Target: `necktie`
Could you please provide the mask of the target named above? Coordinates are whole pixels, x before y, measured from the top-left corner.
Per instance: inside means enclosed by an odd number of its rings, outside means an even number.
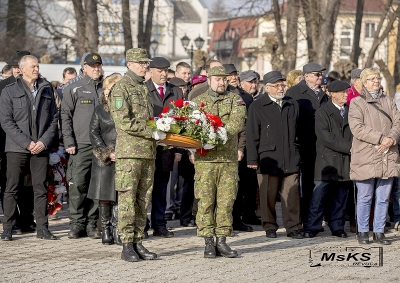
[[[344,118],[345,110],[343,106],[341,109],[340,107],[340,114],[342,117],[343,118]]]
[[[281,107],[282,107],[282,99],[276,99],[276,103]]]
[[[159,88],[158,86],[159,93],[162,100],[164,99],[164,89],[161,85]]]

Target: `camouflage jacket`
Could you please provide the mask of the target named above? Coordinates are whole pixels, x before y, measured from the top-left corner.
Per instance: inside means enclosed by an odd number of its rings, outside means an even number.
[[[129,70],[121,80],[117,82],[112,91],[109,102],[110,108],[110,113],[115,123],[117,134],[115,154],[117,158],[132,158],[155,159],[156,146],[155,142],[152,138],[152,129],[146,125],[146,121],[150,119],[153,115],[153,107],[148,89],[144,83],[143,78],[138,76]]]
[[[209,91],[205,92],[192,100],[199,105],[203,102],[205,104],[204,108],[205,111],[219,116],[224,124],[227,132],[228,142],[224,145],[219,145],[212,149],[204,156],[196,155],[196,162],[237,162],[238,154],[238,133],[243,129],[246,113],[246,106],[242,98],[237,94],[228,91],[226,94],[213,98],[210,96]]]

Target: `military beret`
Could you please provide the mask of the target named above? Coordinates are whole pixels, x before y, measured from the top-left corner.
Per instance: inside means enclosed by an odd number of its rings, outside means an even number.
[[[239,76],[240,81],[252,81],[253,79],[257,79],[258,77],[256,72],[252,70],[246,70],[248,71],[241,72]]]
[[[226,73],[226,69],[222,66],[215,66],[213,67],[209,70],[207,75],[209,76],[207,77],[216,76],[228,76],[230,75]]]
[[[360,77],[362,70],[360,69],[353,69],[351,72],[351,79],[360,78]]]
[[[153,57],[151,60],[149,67],[151,68],[164,69],[168,68],[170,67],[170,63],[166,58],[162,57]]]
[[[152,60],[148,58],[147,52],[145,49],[139,48],[133,48],[126,51],[126,61],[141,62],[149,62]]]
[[[203,75],[196,75],[198,76],[193,76],[191,82],[191,86],[195,86],[196,85],[204,82],[207,81],[207,76]]]
[[[336,80],[328,84],[327,88],[329,92],[337,92],[341,91],[346,90],[351,87],[350,86],[347,82]]]
[[[172,77],[174,78],[171,78],[169,82],[173,85],[178,86],[186,86],[187,84],[183,79],[176,77]]]
[[[314,62],[311,62],[303,66],[303,75],[308,73],[317,72],[325,71],[327,69]]]
[[[265,84],[269,83],[273,83],[277,81],[281,80],[285,81],[286,80],[282,75],[280,71],[273,71],[266,73],[263,77],[263,83]]]
[[[85,57],[84,64],[84,65],[88,65],[91,66],[95,64],[95,63],[99,63],[102,64],[102,60],[99,54],[95,53],[90,53]]]
[[[223,64],[223,66],[226,70],[227,75],[228,74],[231,74],[233,72],[237,72],[237,70],[234,64]]]

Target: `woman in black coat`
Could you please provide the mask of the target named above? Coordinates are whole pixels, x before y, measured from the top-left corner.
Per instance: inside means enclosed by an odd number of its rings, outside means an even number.
[[[99,210],[102,228],[102,243],[105,244],[121,243],[117,231],[118,211],[117,202],[117,197],[115,189],[115,146],[117,134],[114,122],[110,116],[108,104],[108,97],[114,84],[121,79],[122,75],[115,73],[106,78],[103,83],[104,92],[102,95],[102,104],[96,107],[90,123],[90,138],[93,148],[92,173],[88,193],[88,197],[95,200],[99,200]]]

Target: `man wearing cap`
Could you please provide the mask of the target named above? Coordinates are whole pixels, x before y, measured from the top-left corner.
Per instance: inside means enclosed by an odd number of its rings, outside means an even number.
[[[89,126],[94,110],[100,103],[99,94],[102,90],[102,82],[100,79],[103,73],[102,68],[102,60],[99,54],[95,53],[91,53],[86,56],[83,69],[86,74],[83,78],[70,84],[63,89],[63,99],[61,105],[62,133],[66,150],[70,157],[68,165],[67,178],[69,185],[70,230],[67,236],[71,239],[76,239],[82,236],[85,231],[90,238],[97,239],[101,237],[101,233],[96,228],[98,216],[98,201],[87,198],[87,194],[89,186],[93,153],[89,133]]]
[[[315,186],[313,191],[307,220],[304,220],[304,237],[311,238],[317,235],[322,225],[324,213],[327,214],[329,220],[328,224],[333,236],[345,238],[348,236],[344,230],[346,204],[349,190],[353,185],[350,179],[350,151],[352,143],[352,134],[348,122],[348,113],[349,107],[346,105],[348,88],[351,86],[346,82],[337,80],[330,83],[328,88],[331,98],[327,103],[315,112],[316,149],[317,153],[315,164],[315,172],[314,174]]]
[[[78,73],[77,76],[71,79],[65,83],[64,84],[62,87],[62,90],[71,84],[76,82],[80,80],[86,75],[84,67],[85,64],[84,64],[86,56],[90,54],[90,52],[86,52],[82,55],[80,63],[81,67],[79,71],[79,75]]]
[[[325,68],[315,62],[311,62],[303,66],[303,70],[304,80],[287,90],[287,96],[291,97],[297,101],[299,105],[298,136],[301,145],[300,149],[301,163],[301,216],[303,221],[306,221],[312,193],[314,186],[314,171],[316,152],[316,146],[315,123],[314,112],[328,101],[328,96],[321,90],[320,86]]]
[[[226,70],[229,75],[227,78],[228,78],[228,84],[236,88],[240,87],[239,86],[239,77],[238,72],[234,64],[223,64],[223,66]]]
[[[209,258],[214,258],[218,252],[225,257],[237,257],[237,252],[229,247],[226,243],[226,236],[230,235],[232,231],[232,212],[233,204],[237,194],[238,176],[237,152],[238,148],[238,140],[237,135],[242,129],[244,124],[246,112],[245,104],[239,95],[227,91],[227,76],[225,68],[221,66],[216,66],[209,69],[207,81],[209,85],[209,89],[204,93],[192,100],[199,105],[204,103],[204,111],[217,115],[220,117],[227,132],[228,139],[226,145],[219,145],[209,151],[204,155],[200,155],[196,154],[195,169],[195,198],[199,199],[196,219],[197,227],[197,236],[205,238],[205,246],[204,257]],[[214,236],[216,236],[216,248],[214,245]]]
[[[246,130],[247,166],[257,170],[257,175],[260,193],[261,222],[267,238],[276,238],[278,226],[276,219],[276,212],[275,207],[278,193],[280,193],[283,223],[288,237],[299,239],[303,238],[301,231],[300,200],[298,188],[299,178],[299,167],[300,157],[298,150],[297,128],[299,113],[298,103],[293,99],[285,95],[285,79],[279,71],[272,71],[264,75],[263,80],[265,84],[265,95],[251,104],[248,115]]]
[[[188,85],[183,79],[176,77],[174,77],[169,80],[169,83],[178,87],[182,90],[183,95],[186,99],[187,89],[187,85]]]
[[[164,150],[164,146],[157,146],[156,163],[152,196],[151,227],[154,231],[153,236],[172,237],[174,236],[173,232],[167,230],[164,216],[166,208],[166,197],[167,187],[170,177],[170,172],[173,170],[174,162],[179,162],[181,158],[183,151],[173,148]],[[148,88],[153,106],[153,117],[157,117],[166,106],[171,107],[170,100],[175,101],[179,99],[183,99],[183,95],[181,89],[167,82],[167,75],[170,62],[163,57],[154,57],[150,63],[151,78],[146,83],[147,88]]]
[[[130,262],[135,262],[141,259],[148,260],[155,259],[157,255],[148,251],[142,244],[147,217],[146,213],[152,190],[155,168],[156,144],[153,138],[153,131],[146,123],[153,115],[152,99],[148,88],[144,82],[144,77],[150,60],[145,49],[133,48],[126,51],[126,59],[128,70],[122,79],[115,85],[110,97],[110,113],[115,123],[117,134],[115,151],[116,163],[115,187],[118,192],[118,230],[123,246],[121,259]]]
[[[348,94],[347,103],[345,103],[349,106],[352,99],[358,96],[360,96],[360,94],[362,91],[362,83],[360,77],[362,70],[360,69],[353,69],[351,72],[351,80],[350,84],[351,86],[348,90]]]

